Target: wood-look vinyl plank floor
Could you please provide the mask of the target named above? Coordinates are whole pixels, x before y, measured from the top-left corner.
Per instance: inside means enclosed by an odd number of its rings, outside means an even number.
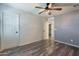
[[[79,56],[79,48],[70,46],[68,45],[56,42],[55,43],[54,53],[53,51],[51,55],[50,53],[50,56]]]
[[[0,52],[0,56],[79,56],[79,48],[74,47],[64,44],[56,42],[55,42],[54,46],[55,44],[54,48],[53,48],[49,48],[53,50],[54,49],[54,51],[52,51],[52,53],[48,55],[47,52],[49,52],[49,50],[45,50],[49,47],[51,46],[45,42],[47,41],[39,41],[37,42],[36,42],[26,45],[19,47],[8,50],[4,51],[5,52]]]

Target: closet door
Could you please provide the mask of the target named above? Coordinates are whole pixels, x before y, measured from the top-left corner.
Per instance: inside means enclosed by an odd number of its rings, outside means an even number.
[[[0,51],[1,49],[1,40],[2,28],[2,12],[0,10]]]
[[[2,45],[1,43],[2,47],[0,48],[5,49],[10,48],[17,47],[19,43],[19,15],[13,12],[11,12],[5,11],[7,12],[3,12],[3,34]]]

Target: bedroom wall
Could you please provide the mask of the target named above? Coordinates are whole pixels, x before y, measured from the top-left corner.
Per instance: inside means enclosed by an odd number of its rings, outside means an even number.
[[[55,29],[54,33],[55,31],[54,35],[55,33],[55,40],[66,43],[77,46],[79,46],[79,10],[75,10],[75,11],[64,14],[56,16],[55,16],[54,20],[55,22],[54,26],[55,25],[54,29]]]
[[[20,44],[28,44],[36,41],[43,40],[43,32],[44,22],[45,18],[43,18],[43,17],[32,14],[27,13],[23,13],[21,14],[20,15]]]

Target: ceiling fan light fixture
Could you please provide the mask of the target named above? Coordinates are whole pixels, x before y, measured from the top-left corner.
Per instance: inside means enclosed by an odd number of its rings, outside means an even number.
[[[42,14],[44,12],[46,14],[51,15],[52,12],[50,11],[54,10],[61,11],[63,9],[61,8],[54,8],[55,4],[56,3],[46,3],[46,7],[42,8],[44,7],[38,7],[40,6],[34,8],[44,9],[44,11],[42,11],[38,14]]]

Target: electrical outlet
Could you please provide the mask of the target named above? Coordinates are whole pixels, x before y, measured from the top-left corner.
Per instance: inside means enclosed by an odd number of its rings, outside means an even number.
[[[71,42],[74,42],[72,41],[74,40],[70,39]]]

